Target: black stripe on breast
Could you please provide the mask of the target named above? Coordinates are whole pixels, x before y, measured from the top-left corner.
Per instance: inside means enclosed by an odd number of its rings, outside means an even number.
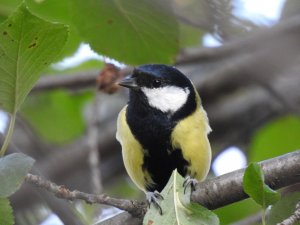
[[[187,168],[189,164],[183,157],[181,149],[173,149],[171,143],[171,134],[174,127],[176,126],[177,122],[189,115],[196,110],[195,92],[192,90],[184,107],[173,115],[169,115],[149,106],[146,97],[141,93],[130,92],[130,101],[127,108],[126,115],[126,119],[132,133],[142,146],[144,150],[144,162],[141,169],[145,172],[147,171],[150,175],[155,184],[151,186],[146,187],[147,191],[161,191],[167,183],[171,175],[173,170],[177,168],[178,172],[183,176],[187,176]]]
[[[189,164],[183,157],[180,149],[175,149],[169,154],[171,155],[166,155],[162,157],[154,157],[150,155],[148,156],[144,156],[144,159],[143,170],[149,172],[154,183],[154,185],[147,187],[147,191],[151,191],[152,192],[156,190],[160,192],[161,192],[167,183],[171,175],[173,170],[177,168],[178,172],[183,176],[186,176],[187,172],[187,167]]]

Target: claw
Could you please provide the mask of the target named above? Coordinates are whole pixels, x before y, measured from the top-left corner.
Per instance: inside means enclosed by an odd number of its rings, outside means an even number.
[[[158,210],[161,216],[162,214],[162,210],[161,206],[160,206],[158,201],[164,199],[162,195],[157,191],[153,191],[155,192],[146,192],[146,197],[149,209],[151,204],[153,204]]]
[[[184,195],[186,192],[186,190],[189,185],[191,188],[191,192],[195,191],[195,186],[197,185],[198,181],[196,179],[192,178],[189,176],[187,176],[184,181],[183,183],[184,191]]]

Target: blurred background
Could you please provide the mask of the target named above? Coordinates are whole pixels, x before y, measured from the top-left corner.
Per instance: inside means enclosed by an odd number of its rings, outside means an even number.
[[[129,73],[134,65],[153,62],[172,63],[193,81],[199,92],[208,115],[213,132],[209,136],[212,145],[213,157],[210,177],[217,176],[246,166],[249,162],[262,160],[300,149],[300,0],[177,0],[151,1],[160,10],[154,11],[142,5],[148,1],[129,0],[126,4],[120,0],[107,3],[107,8],[97,8],[97,1],[63,0],[27,0],[27,4],[32,13],[51,21],[64,23],[70,25],[70,36],[66,46],[58,60],[45,71],[23,105],[17,119],[12,142],[8,152],[22,152],[33,157],[37,161],[32,172],[71,189],[76,189],[91,193],[106,193],[111,196],[131,199],[144,199],[143,195],[132,183],[125,172],[121,156],[121,149],[115,138],[117,113],[127,102],[127,91],[115,84],[117,80]],[[88,205],[82,202],[69,202],[59,199],[44,191],[25,183],[11,198],[17,225],[30,225],[93,224],[119,213],[119,210],[108,206]],[[258,207],[252,200],[246,200],[215,210],[220,218],[221,224],[259,224]],[[122,6],[124,16],[105,21],[109,24],[119,23],[114,29],[98,33],[95,27],[103,14],[113,12],[115,5]],[[0,21],[5,20],[21,2],[17,0],[0,0]],[[138,26],[136,33],[128,31],[129,40],[125,39],[127,30],[122,30],[122,23],[129,15],[132,22]],[[7,127],[8,115],[0,110],[0,130],[2,139]],[[150,53],[139,48],[139,42],[133,38],[140,35],[142,41],[149,44],[153,57],[147,58]],[[157,40],[166,40],[166,45],[156,42]],[[89,14],[88,7],[93,7],[94,11]],[[166,56],[159,54],[163,52],[171,52]],[[81,4],[87,4],[87,8],[80,8]],[[152,21],[151,12],[157,20]],[[118,47],[120,41],[122,48]]]

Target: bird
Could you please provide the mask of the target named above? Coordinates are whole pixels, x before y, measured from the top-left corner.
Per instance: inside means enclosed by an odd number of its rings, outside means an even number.
[[[129,101],[121,110],[118,116],[116,138],[121,143],[123,161],[128,175],[139,189],[145,192],[147,200],[149,204],[154,203],[162,215],[162,211],[158,202],[164,198],[160,194],[167,183],[174,169],[176,169],[180,175],[186,178],[183,186],[191,185],[193,189],[196,183],[205,179],[210,169],[211,157],[211,148],[208,136],[211,130],[206,112],[203,108],[200,97],[191,81],[184,74],[174,67],[162,64],[146,64],[135,68],[132,73],[119,82],[119,85],[129,89]]]

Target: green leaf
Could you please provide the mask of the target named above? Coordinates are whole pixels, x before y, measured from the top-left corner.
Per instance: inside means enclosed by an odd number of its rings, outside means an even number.
[[[300,148],[300,117],[293,115],[283,116],[272,121],[257,131],[252,140],[250,145],[249,158],[250,161],[261,161],[266,159],[271,158],[293,151]]]
[[[37,133],[43,138],[48,141],[56,143],[64,143],[80,136],[84,132],[85,126],[85,122],[83,118],[83,107],[86,102],[92,98],[92,92],[87,92],[72,94],[63,90],[57,90],[55,91],[40,93],[37,95],[32,95],[27,98],[21,109],[22,115],[26,118]]]
[[[68,34],[68,30],[66,26],[61,24],[56,24],[45,21],[33,15],[29,12],[23,3],[0,27],[0,83],[0,107],[6,111],[12,113],[16,113],[23,101],[39,77],[40,73],[52,62],[53,62],[63,47],[67,39]]]
[[[244,191],[253,199],[260,205],[264,208],[268,207],[268,206],[273,204],[279,200],[280,198],[280,193],[277,192],[273,190],[267,185],[264,182],[264,178],[262,170],[260,166],[256,163],[252,163],[246,168],[243,179],[243,183]]]
[[[72,22],[71,3],[69,0],[46,0],[42,1],[32,0],[25,0],[31,12],[40,17],[46,20],[53,22],[57,22],[69,25],[70,29],[69,36],[67,41],[60,55],[59,59],[63,58],[72,54],[77,50],[79,46],[82,41],[80,36],[78,33],[77,29],[73,26]]]
[[[219,218],[221,224],[233,224],[233,223],[248,217],[260,211],[261,211],[261,207],[257,204],[251,199],[250,198],[242,201],[236,202],[234,203],[214,210],[214,214],[215,212]]]
[[[59,23],[69,24],[71,20],[70,1],[68,0],[50,0],[52,1],[46,0],[26,0],[26,3],[30,10],[32,12],[36,15],[46,20],[50,21],[61,22]]]
[[[202,42],[202,36],[204,35],[204,31],[201,30],[183,23],[181,23],[179,24],[180,34],[180,47],[184,48],[187,47],[199,46]]]
[[[30,170],[35,160],[28,156],[21,153],[13,153],[0,158],[0,178],[1,182],[0,189],[0,197],[7,197],[14,193],[20,186],[24,179],[26,175]]]
[[[161,193],[164,199],[159,203],[163,211],[163,215],[161,216],[156,208],[151,206],[150,211],[149,209],[144,218],[143,224],[147,225],[149,224],[156,225],[154,224],[165,225],[177,224],[192,225],[196,224],[203,225],[212,225],[219,224],[219,219],[214,213],[198,204],[190,202],[190,191],[184,195],[184,190],[183,185],[184,179],[175,170],[170,178],[168,183]]]
[[[2,18],[6,19],[17,7],[18,6],[19,6],[22,1],[23,0],[1,0],[0,3],[0,14],[1,18]]]
[[[13,209],[12,208],[8,199],[6,198],[0,198],[0,225],[13,225],[14,223]]]
[[[281,222],[285,219],[291,216],[295,210],[296,203],[297,204],[300,200],[300,192],[294,192],[296,193],[291,193],[287,195],[282,197],[278,202],[273,205],[269,213],[267,224],[268,225],[273,225]],[[300,222],[297,223],[293,225],[300,225]]]
[[[157,0],[150,1],[146,0],[100,0],[102,1],[88,0],[84,1],[80,0],[73,0],[73,21],[82,37],[90,44],[93,49],[99,53],[128,64],[159,63],[172,63],[176,56],[178,49],[179,34],[178,33],[178,25],[174,16],[170,10],[171,8]]]

